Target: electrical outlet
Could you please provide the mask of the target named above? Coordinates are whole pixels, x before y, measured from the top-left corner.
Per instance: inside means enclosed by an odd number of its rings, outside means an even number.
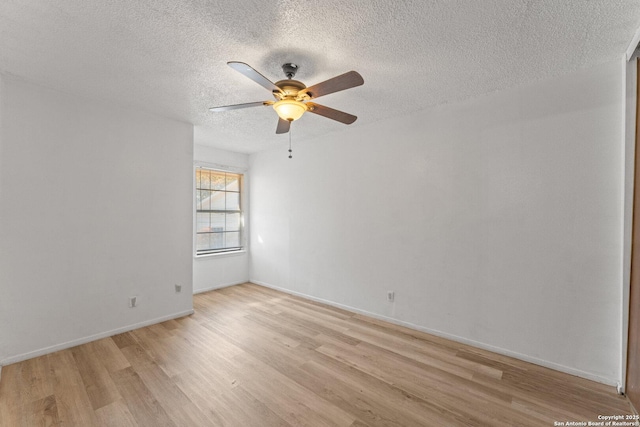
[[[395,292],[393,291],[388,291],[387,294],[387,300],[390,302],[394,302],[395,296]]]
[[[132,308],[136,307],[137,303],[137,297],[135,296],[133,296],[129,298],[129,307]]]
[[[175,284],[175,291],[176,293],[180,293],[181,291],[181,287],[183,287],[179,284]]]

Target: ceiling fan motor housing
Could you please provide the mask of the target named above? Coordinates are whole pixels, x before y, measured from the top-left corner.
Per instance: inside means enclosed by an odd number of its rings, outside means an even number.
[[[296,98],[300,91],[306,88],[305,84],[299,81],[290,79],[280,80],[275,83],[276,86],[281,89],[282,93],[276,93],[274,90],[274,95],[279,99],[291,97]]]

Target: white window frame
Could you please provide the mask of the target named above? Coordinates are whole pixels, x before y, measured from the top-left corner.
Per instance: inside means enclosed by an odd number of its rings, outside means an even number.
[[[245,209],[247,198],[246,192],[247,186],[247,175],[246,170],[227,166],[212,164],[205,164],[201,162],[194,162],[193,175],[193,195],[192,199],[194,204],[193,209],[194,214],[193,233],[193,252],[195,258],[230,255],[235,255],[245,253],[247,246],[245,219],[247,214]],[[221,249],[198,253],[197,245],[198,229],[198,221],[197,223],[198,213],[197,198],[198,184],[196,181],[197,172],[199,169],[222,173],[229,173],[241,175],[239,186],[240,221],[239,238],[239,247]]]

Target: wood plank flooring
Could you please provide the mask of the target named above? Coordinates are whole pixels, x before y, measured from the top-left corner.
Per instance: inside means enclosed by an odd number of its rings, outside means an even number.
[[[195,314],[3,367],[0,389],[0,426],[412,426],[553,426],[555,422],[578,421],[598,421],[598,415],[632,414],[627,398],[615,394],[614,388],[303,299],[252,284],[245,284],[194,296]]]

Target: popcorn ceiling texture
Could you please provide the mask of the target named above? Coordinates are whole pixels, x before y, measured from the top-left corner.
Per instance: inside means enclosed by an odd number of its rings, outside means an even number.
[[[0,71],[53,89],[130,108],[147,111],[194,124],[197,143],[240,152],[256,152],[288,139],[288,135],[275,135],[277,116],[270,106],[216,113],[209,112],[208,107],[272,99],[269,92],[225,65],[230,60],[247,62],[274,82],[285,77],[280,68],[283,62],[295,62],[301,67],[296,77],[308,86],[353,69],[364,76],[364,86],[319,98],[318,103],[359,116],[356,126],[405,114],[412,110],[469,98],[621,58],[640,25],[640,2],[633,0],[539,0],[447,0],[365,1],[237,0],[231,1],[131,0],[4,0],[0,2]],[[345,125],[308,113],[292,126],[295,141],[344,129]]]

